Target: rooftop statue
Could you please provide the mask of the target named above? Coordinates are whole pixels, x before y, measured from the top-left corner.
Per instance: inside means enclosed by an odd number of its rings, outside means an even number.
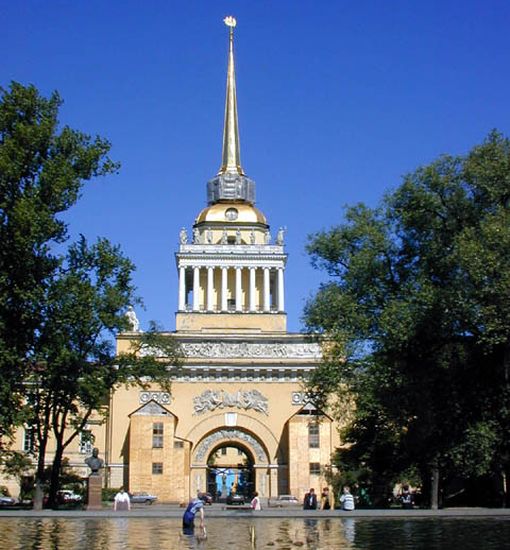
[[[127,311],[125,315],[130,325],[130,327],[131,331],[135,332],[139,332],[140,330],[140,324],[135,312],[133,308],[133,306],[129,306]]]
[[[285,229],[282,227],[280,227],[277,233],[276,242],[276,244],[281,246],[282,245],[284,244],[284,237]]]

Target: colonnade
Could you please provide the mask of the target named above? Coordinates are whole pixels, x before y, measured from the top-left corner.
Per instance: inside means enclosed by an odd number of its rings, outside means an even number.
[[[249,269],[248,307],[247,312],[254,312],[260,311],[269,312],[273,310],[271,302],[270,277],[272,271],[277,271],[276,290],[276,310],[284,313],[284,268],[256,267],[219,267],[209,266],[205,267],[199,266],[187,267],[179,266],[179,296],[178,305],[179,311],[185,311],[191,305],[192,311],[215,311],[219,310],[223,312],[230,311],[228,300],[228,269],[235,269],[235,287],[234,291],[235,301],[234,311],[246,311],[243,305],[243,290],[242,283],[244,270]],[[221,269],[221,283],[219,287],[219,307],[215,307],[214,300],[214,269]],[[193,299],[191,304],[186,303],[187,290],[186,285],[186,272],[190,268],[193,274],[192,279]],[[207,270],[207,282],[204,290],[205,304],[200,304],[200,282],[202,269]],[[257,295],[256,282],[258,270],[262,270],[262,304],[257,304]]]

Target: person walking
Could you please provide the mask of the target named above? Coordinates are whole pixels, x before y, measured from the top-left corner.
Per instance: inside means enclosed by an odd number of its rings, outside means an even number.
[[[341,504],[342,510],[348,511],[352,511],[355,509],[354,498],[352,494],[350,493],[350,489],[348,486],[344,486],[343,491],[343,493],[340,498],[340,502]]]
[[[305,495],[303,503],[303,509],[306,510],[313,510],[317,509],[317,496],[315,493],[314,488],[310,488],[309,492],[305,494]]]
[[[125,492],[122,486],[117,493],[114,498],[114,511],[130,510],[131,506],[129,494]]]

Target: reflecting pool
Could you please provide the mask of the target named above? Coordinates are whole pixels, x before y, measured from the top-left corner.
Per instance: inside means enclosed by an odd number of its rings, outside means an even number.
[[[510,547],[510,518],[456,519],[395,519],[335,518],[325,519],[225,518],[210,518],[207,522],[207,538],[203,540],[196,536],[187,536],[182,533],[180,520],[156,518],[100,518],[68,519],[60,517],[53,519],[26,519],[17,517],[9,518],[0,518],[0,548],[12,550],[107,550],[124,549],[128,550],[231,549],[251,550],[256,549],[293,550],[300,547],[313,550],[348,549],[402,549],[427,550],[431,549],[498,550]]]

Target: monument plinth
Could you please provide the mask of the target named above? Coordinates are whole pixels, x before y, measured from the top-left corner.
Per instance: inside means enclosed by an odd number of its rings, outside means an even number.
[[[104,462],[99,456],[99,450],[95,447],[92,452],[92,456],[88,457],[85,462],[91,470],[88,480],[88,499],[87,510],[100,510],[102,507],[102,476],[100,472],[103,466]]]
[[[98,474],[91,474],[88,479],[88,499],[87,510],[102,510],[102,476]]]

